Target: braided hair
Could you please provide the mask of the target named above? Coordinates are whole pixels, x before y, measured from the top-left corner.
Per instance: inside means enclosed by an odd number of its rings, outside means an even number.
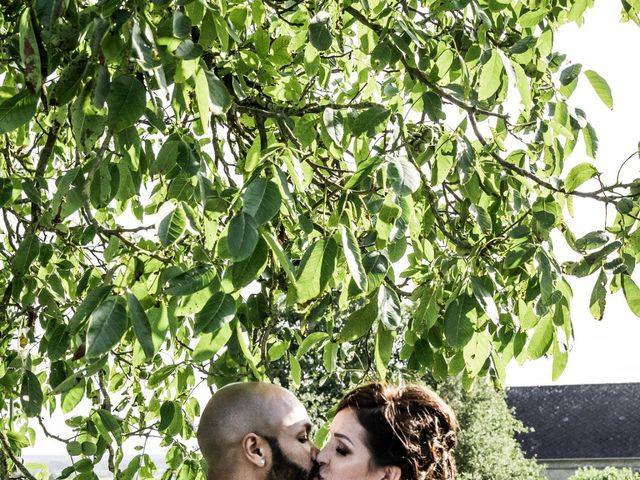
[[[402,480],[453,480],[456,472],[454,459],[451,451],[455,445],[458,422],[452,409],[433,391],[425,387],[417,385],[398,386],[382,383],[370,383],[356,388],[347,394],[338,404],[337,411],[349,408],[353,410],[367,433],[366,442],[376,466],[394,465],[400,467]]]

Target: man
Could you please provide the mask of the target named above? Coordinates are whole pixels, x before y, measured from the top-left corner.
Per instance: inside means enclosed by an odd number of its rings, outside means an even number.
[[[208,465],[207,480],[309,480],[316,474],[315,457],[318,451],[309,438],[311,424],[304,406],[291,392],[279,386],[265,383],[233,383],[218,390],[208,402],[203,412],[197,433],[198,444]]]

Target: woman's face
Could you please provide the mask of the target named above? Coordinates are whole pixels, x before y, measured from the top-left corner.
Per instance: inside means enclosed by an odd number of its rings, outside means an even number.
[[[319,465],[318,480],[379,480],[385,477],[385,467],[375,467],[370,452],[366,444],[366,431],[359,422],[355,413],[352,409],[348,408],[338,412],[331,423],[329,441],[319,453],[316,460]]]

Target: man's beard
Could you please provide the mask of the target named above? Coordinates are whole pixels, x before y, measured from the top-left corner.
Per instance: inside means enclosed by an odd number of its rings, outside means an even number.
[[[277,439],[272,437],[265,437],[270,445],[272,452],[272,466],[267,476],[267,480],[312,480],[316,475],[317,471],[317,467],[315,464],[310,471],[292,461],[284,455],[280,447]]]

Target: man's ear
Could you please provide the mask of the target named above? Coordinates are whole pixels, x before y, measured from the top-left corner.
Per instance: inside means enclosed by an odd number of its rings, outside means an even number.
[[[386,480],[400,480],[401,478],[401,471],[400,467],[392,465],[388,466],[383,467],[384,475],[383,479]]]
[[[242,449],[242,453],[249,462],[259,468],[265,467],[267,463],[267,444],[262,437],[252,432],[247,434],[243,437],[241,445]]]

